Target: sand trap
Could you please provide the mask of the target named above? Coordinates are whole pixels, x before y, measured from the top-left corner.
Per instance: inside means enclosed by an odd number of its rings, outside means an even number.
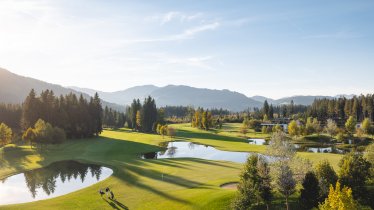
[[[221,188],[225,189],[229,189],[236,190],[237,188],[238,182],[231,182],[229,183],[225,183],[220,186]]]

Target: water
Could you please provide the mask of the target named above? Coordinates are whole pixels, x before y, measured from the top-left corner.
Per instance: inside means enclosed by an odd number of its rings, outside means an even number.
[[[337,149],[333,147],[311,147],[298,144],[294,144],[295,148],[299,151],[303,151],[317,153],[336,153],[340,154],[345,152],[344,151],[340,149]]]
[[[264,139],[247,139],[249,140],[249,144],[259,145],[263,145],[266,144],[266,140]]]
[[[247,158],[251,153],[245,152],[240,152],[222,151],[210,146],[203,145],[197,144],[190,142],[169,142],[165,151],[147,153],[142,156],[142,158],[149,159],[153,159],[176,158],[197,158],[209,160],[231,161],[233,162],[242,163],[246,162]],[[259,154],[261,156],[268,158],[267,156]]]
[[[111,169],[93,164],[85,164],[74,161],[60,161],[43,168],[37,169],[14,175],[0,181],[0,205],[20,203],[35,201],[59,196],[70,193],[94,184],[109,177],[113,172]]]

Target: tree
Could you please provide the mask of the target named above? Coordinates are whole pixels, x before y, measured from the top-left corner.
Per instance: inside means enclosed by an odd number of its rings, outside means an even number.
[[[32,144],[35,142],[36,136],[35,132],[34,131],[30,126],[23,134],[22,137],[23,140],[29,143],[31,148],[32,148]]]
[[[283,127],[280,125],[278,124],[272,128],[272,132],[282,132],[283,131]]]
[[[170,126],[168,126],[167,129],[167,134],[170,138],[171,140],[175,135],[176,133],[174,128]]]
[[[289,209],[289,205],[288,200],[289,196],[293,194],[295,192],[296,182],[294,178],[293,177],[293,173],[290,168],[287,164],[283,164],[282,166],[281,164],[281,169],[276,179],[276,185],[277,189],[285,198],[286,202],[286,206],[287,210]]]
[[[373,165],[374,161],[374,143],[370,144],[370,145],[366,147],[365,152],[364,158],[370,163],[373,163],[371,164],[370,173],[370,177],[371,181],[374,181],[374,163]]]
[[[272,137],[266,149],[266,154],[270,156],[279,157],[281,161],[286,161],[290,160],[295,156],[296,152],[293,145],[287,138],[286,134],[283,132],[275,132],[277,133],[273,133]]]
[[[48,123],[41,119],[40,119],[35,123],[34,128],[34,130],[36,138],[36,142],[40,144],[41,145],[49,143],[52,141],[53,129],[53,127]]]
[[[357,203],[353,198],[352,194],[352,190],[348,187],[346,186],[342,188],[341,189],[341,184],[337,181],[335,189],[331,184],[328,196],[324,202],[324,203],[320,204],[319,207],[320,210],[343,210],[347,209],[352,210],[358,210],[359,208]]]
[[[91,119],[93,126],[93,131],[97,137],[103,130],[102,125],[102,115],[103,111],[101,103],[101,101],[97,92],[96,92],[93,98],[91,98],[89,105],[89,110],[88,110],[91,117]],[[60,130],[56,132],[60,132],[61,137],[63,137],[63,136]],[[85,109],[85,107],[82,108]]]
[[[246,134],[248,133],[248,130],[246,126],[244,124],[240,129],[240,133],[242,133],[246,138]]]
[[[331,137],[332,139],[337,133],[338,129],[337,125],[335,121],[331,119],[328,119],[327,122],[325,129],[325,130]]]
[[[319,197],[320,189],[318,180],[314,172],[311,171],[306,174],[302,184],[302,188],[300,192],[300,204],[307,209],[311,209],[318,206]]]
[[[361,127],[362,129],[366,135],[370,134],[372,129],[371,122],[369,118],[365,118],[362,122]]]
[[[11,142],[13,133],[12,134],[12,129],[7,126],[6,124],[2,123],[0,125],[0,142],[1,146],[3,146],[10,143]]]
[[[316,132],[315,125],[313,123],[313,118],[311,117],[310,116],[307,120],[307,122],[305,126],[306,134],[308,135],[312,134]]]
[[[138,131],[141,129],[142,123],[142,118],[140,110],[139,109],[136,113],[136,126],[135,126]]]
[[[338,177],[336,173],[330,164],[328,160],[326,160],[319,162],[316,166],[316,170],[315,168],[317,178],[318,178],[321,191],[320,193],[320,197],[323,199],[327,197],[330,185],[335,185],[338,179]]]
[[[144,101],[141,111],[141,115],[140,113],[141,119],[141,123],[140,130],[148,133],[154,131],[154,128],[156,124],[157,118],[157,109],[155,101],[152,97],[148,96]]]
[[[354,133],[356,126],[357,122],[355,118],[351,116],[350,116],[346,122],[345,125],[345,127],[348,133],[351,135]]]
[[[294,120],[293,120],[289,123],[288,128],[288,133],[292,136],[297,136],[299,133],[299,127],[296,121]]]
[[[339,180],[342,185],[350,187],[352,191],[355,198],[364,198],[367,191],[366,190],[365,183],[369,177],[369,171],[372,164],[364,158],[362,154],[352,152],[345,155],[341,160],[339,164],[340,168],[339,175]]]
[[[264,102],[263,108],[262,112],[263,110],[263,116],[266,116],[264,115],[269,116],[269,112],[270,108],[268,103],[266,99]]]
[[[60,128],[56,127],[54,127],[53,130],[52,139],[52,143],[61,143],[66,140],[66,135],[64,130]]]
[[[257,202],[258,202],[259,194],[259,183],[261,178],[260,177],[258,173],[257,165],[258,161],[258,156],[256,155],[252,155],[250,156],[249,156],[244,166],[244,168],[240,175],[240,181],[238,185],[238,193],[232,204],[233,209],[239,210],[243,210],[247,209],[253,205]]]
[[[40,106],[39,101],[36,97],[36,93],[35,93],[34,89],[32,89],[29,94],[26,98],[23,104],[22,121],[22,126],[25,130],[26,129],[34,125],[34,123],[38,120],[39,116],[38,117],[40,110]]]
[[[270,169],[265,159],[261,157],[259,157],[257,166],[258,170],[258,173],[260,177],[259,190],[259,195],[263,202],[266,204],[267,210],[269,210],[269,206],[273,197],[271,183]]]

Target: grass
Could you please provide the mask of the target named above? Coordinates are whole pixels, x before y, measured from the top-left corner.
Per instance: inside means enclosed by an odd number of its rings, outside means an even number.
[[[191,158],[148,160],[139,159],[142,153],[157,151],[162,149],[159,144],[169,140],[158,135],[138,133],[125,129],[105,130],[99,138],[69,141],[59,145],[49,145],[42,153],[23,145],[7,145],[6,152],[0,162],[0,179],[24,171],[42,167],[59,160],[78,160],[84,162],[96,163],[112,168],[114,172],[111,177],[94,185],[66,195],[46,200],[14,205],[0,206],[0,209],[54,209],[151,209],[228,209],[231,200],[235,194],[235,190],[223,189],[219,187],[222,183],[237,181],[242,165],[237,163],[222,161],[213,161]],[[183,141],[189,141],[213,146],[221,150],[255,152],[263,153],[267,147],[261,145],[250,145],[238,132],[239,124],[224,125],[223,129],[210,131],[203,131],[192,128],[187,124],[172,125],[178,130],[176,140]],[[335,168],[342,155],[319,153],[298,153],[298,155],[309,159],[314,163],[327,158]],[[118,203],[100,198],[97,190],[107,186],[111,188],[117,197]],[[269,136],[251,133],[246,136],[256,136],[256,138],[268,138]],[[282,199],[277,199],[278,206],[283,206]]]

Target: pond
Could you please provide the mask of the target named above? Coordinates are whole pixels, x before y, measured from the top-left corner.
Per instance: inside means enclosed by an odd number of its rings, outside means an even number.
[[[109,177],[113,172],[111,169],[93,164],[85,164],[75,161],[59,161],[61,162],[56,162],[46,167],[28,171],[0,180],[0,205],[21,203],[35,201],[59,196],[70,193],[94,184]]]
[[[340,149],[338,149],[332,146],[328,147],[312,147],[298,144],[294,144],[294,145],[298,152],[299,151],[309,152],[316,153],[335,153],[340,154],[344,153],[344,151]]]
[[[264,139],[247,139],[249,140],[249,144],[260,145],[265,145],[266,144],[266,140]]]
[[[219,150],[213,147],[194,143],[190,142],[169,142],[165,151],[147,153],[142,155],[142,159],[153,159],[176,158],[197,158],[209,160],[232,161],[232,162],[243,163],[245,162],[247,158],[251,153],[245,152],[239,152],[225,151]],[[268,157],[264,155],[259,154],[267,159]]]

